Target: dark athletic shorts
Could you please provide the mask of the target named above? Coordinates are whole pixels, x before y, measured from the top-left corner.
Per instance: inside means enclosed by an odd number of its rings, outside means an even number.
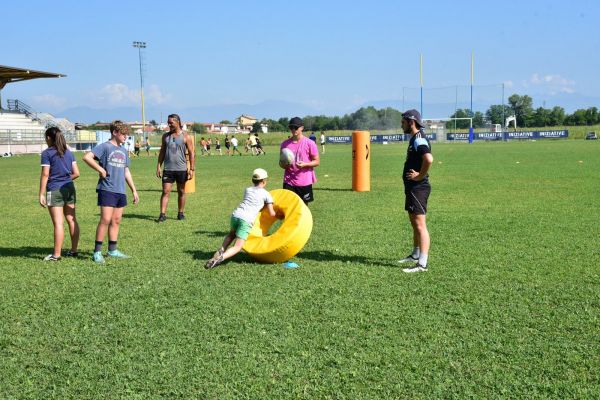
[[[286,189],[291,191],[295,193],[302,199],[305,204],[307,204],[310,202],[314,201],[313,190],[312,185],[302,186],[292,186],[288,184],[284,183],[283,185],[283,189]]]
[[[103,190],[97,190],[98,196],[98,206],[105,207],[124,208],[127,204],[127,198],[125,194],[112,192]]]
[[[166,171],[166,170],[163,172],[162,183],[168,183],[172,184],[172,183],[176,182],[179,184],[184,184],[187,180],[187,171]]]
[[[427,184],[411,188],[405,188],[405,193],[406,197],[405,204],[405,210],[411,214],[420,215],[426,215],[427,211],[427,206],[428,198],[430,194],[431,190],[431,186]]]

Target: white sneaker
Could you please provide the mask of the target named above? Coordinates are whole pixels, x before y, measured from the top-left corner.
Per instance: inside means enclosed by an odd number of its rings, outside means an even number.
[[[397,261],[399,262],[397,263],[403,264],[405,263],[418,262],[418,257],[414,258],[412,254],[408,256],[407,257]]]
[[[424,272],[428,271],[428,269],[426,265],[424,266],[418,263],[413,266],[408,268],[403,269],[403,272],[408,273],[420,272]]]

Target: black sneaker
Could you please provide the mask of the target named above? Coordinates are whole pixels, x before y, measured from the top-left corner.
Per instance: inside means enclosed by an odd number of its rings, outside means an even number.
[[[65,257],[71,257],[75,258],[78,257],[78,252],[68,251],[65,255]]]
[[[205,269],[210,269],[214,268],[223,262],[223,256],[222,254],[215,258],[211,258],[210,261],[209,259],[205,265]]]
[[[423,272],[429,271],[427,265],[424,266],[418,263],[413,266],[408,268],[403,269],[402,271],[406,273]]]
[[[179,212],[177,216],[177,219],[180,220],[185,220],[185,216],[183,212]]]
[[[162,214],[160,214],[156,222],[158,223],[165,222],[167,220],[166,215]]]

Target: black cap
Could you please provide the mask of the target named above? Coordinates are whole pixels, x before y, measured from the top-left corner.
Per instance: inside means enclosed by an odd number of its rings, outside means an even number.
[[[424,127],[424,125],[421,119],[421,116],[419,112],[415,109],[405,111],[402,115],[402,118],[410,120],[414,120],[418,126],[423,127]]]
[[[297,128],[303,126],[304,126],[304,124],[301,118],[297,117],[293,117],[289,122],[288,127],[293,127]]]

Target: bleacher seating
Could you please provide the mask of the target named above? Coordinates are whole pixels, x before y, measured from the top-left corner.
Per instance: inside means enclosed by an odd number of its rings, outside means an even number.
[[[14,133],[21,133],[21,136],[39,136],[41,133],[41,138],[43,141],[43,134],[46,128],[40,122],[32,119],[23,113],[12,111],[2,110],[0,113],[0,132],[6,132],[10,131]]]

